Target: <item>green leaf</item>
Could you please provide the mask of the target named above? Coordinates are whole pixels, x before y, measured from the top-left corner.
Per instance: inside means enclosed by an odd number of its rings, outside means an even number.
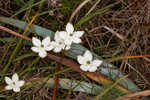
[[[54,32],[49,30],[36,25],[31,25],[31,26],[28,32],[36,33],[38,35],[44,37],[48,36],[53,37],[54,37]],[[1,22],[12,25],[19,28],[20,29],[25,30],[26,26],[27,28],[28,23],[21,21],[10,18],[4,17],[0,17],[0,22]]]
[[[60,87],[58,88],[67,89],[72,89],[74,91],[78,91],[87,93],[91,94],[96,95],[102,92],[103,90],[104,89],[99,86],[98,85],[85,82],[81,82],[76,80],[62,79],[60,77],[59,81],[59,85]],[[54,79],[50,79],[47,81],[47,85],[46,86],[53,88],[54,84]]]

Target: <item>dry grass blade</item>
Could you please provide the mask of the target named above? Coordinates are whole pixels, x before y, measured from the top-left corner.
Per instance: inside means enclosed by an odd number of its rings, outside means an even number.
[[[150,82],[141,74],[143,73],[141,73],[137,70],[131,65],[128,63],[126,64],[132,69],[138,74],[139,74],[139,75],[145,82],[147,84],[150,86]]]
[[[146,90],[144,91],[143,91],[131,94],[126,95],[123,97],[116,99],[117,100],[130,100],[131,98],[145,96],[149,96],[150,94],[150,90]]]
[[[139,55],[135,56],[127,56],[117,57],[109,59],[107,59],[108,62],[117,61],[117,60],[128,59],[139,58],[150,57],[150,55]]]
[[[74,17],[80,10],[84,5],[90,1],[91,0],[84,0],[76,9],[72,14],[69,20],[69,22],[73,22],[72,21]]]
[[[147,0],[148,13],[147,15],[148,17],[147,16],[148,20],[147,18],[148,22],[150,18],[150,0]]]
[[[104,26],[104,28],[111,32],[111,33],[115,35],[120,39],[123,41],[126,39],[121,35],[113,30],[106,26]]]

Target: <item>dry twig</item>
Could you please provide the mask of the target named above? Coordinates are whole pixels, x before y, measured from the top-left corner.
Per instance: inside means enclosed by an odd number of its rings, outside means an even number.
[[[0,30],[2,30],[11,34],[19,37],[27,40],[31,40],[31,39],[27,37],[13,31],[5,27],[1,26],[0,25]]]
[[[52,100],[56,100],[57,90],[57,89],[59,82],[59,75],[57,74],[54,79],[54,87]],[[57,67],[56,72],[59,72],[60,70],[60,66],[58,66],[58,69]]]

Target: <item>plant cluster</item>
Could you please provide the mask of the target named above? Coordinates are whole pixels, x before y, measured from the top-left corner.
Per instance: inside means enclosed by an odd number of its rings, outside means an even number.
[[[72,24],[70,23],[69,22],[66,26],[66,31],[56,31],[54,38],[54,41],[51,41],[51,38],[49,36],[45,37],[42,41],[35,37],[32,38],[33,47],[31,47],[31,50],[36,53],[38,53],[38,54],[41,58],[45,58],[47,55],[47,51],[51,51],[52,50],[56,53],[58,53],[62,51],[63,50],[69,50],[71,47],[72,43],[81,43],[81,39],[79,39],[83,36],[84,32],[85,31],[74,31],[74,28]],[[84,54],[82,57],[82,55],[78,55],[77,58],[77,60],[80,65],[81,70],[85,71],[94,72],[98,69],[96,68],[102,64],[102,61],[97,59],[95,60],[93,60],[93,57],[91,52],[87,50]],[[23,86],[25,82],[23,80],[19,81],[19,77],[17,73],[15,73],[12,77],[12,79],[8,78],[10,77],[5,77],[5,81],[8,85],[4,88],[7,90],[12,90],[12,88],[14,92],[19,92],[21,87]]]

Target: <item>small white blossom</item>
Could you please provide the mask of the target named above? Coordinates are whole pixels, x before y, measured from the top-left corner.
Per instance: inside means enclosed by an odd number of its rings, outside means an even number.
[[[84,71],[94,72],[98,69],[96,68],[102,64],[102,61],[97,59],[95,60],[93,60],[93,57],[90,51],[87,50],[82,57],[81,55],[77,56],[77,59],[79,63],[80,65],[81,63],[80,68]]]
[[[74,31],[74,28],[72,24],[70,23],[69,22],[66,26],[66,31],[60,31],[60,36],[63,40],[64,38],[64,42],[67,46],[72,44],[73,43],[80,43],[81,41],[80,37],[81,39],[81,37],[84,33],[84,31]]]
[[[12,90],[12,88],[14,92],[19,92],[20,90],[20,86],[21,88],[24,84],[24,81],[22,80],[19,81],[19,78],[17,74],[15,73],[12,77],[12,79],[8,78],[10,77],[5,77],[5,81],[8,85],[4,88],[7,90]]]
[[[61,50],[65,49],[65,45],[63,39],[60,38],[60,34],[58,30],[55,34],[54,39],[56,41],[52,41],[51,44],[53,47],[53,51],[56,53],[61,52]]]
[[[54,40],[56,41],[52,41],[51,44],[53,47],[53,51],[57,53],[60,52],[62,52],[60,51],[65,49],[66,50],[70,49],[70,45],[65,45],[64,40],[64,39],[60,37],[60,32],[58,30],[55,34]]]
[[[33,51],[39,54],[40,57],[43,58],[47,56],[47,51],[49,51],[53,49],[53,45],[52,47],[50,37],[47,37],[45,38],[41,41],[38,39],[34,37],[32,39],[33,46],[34,45],[31,49]]]

